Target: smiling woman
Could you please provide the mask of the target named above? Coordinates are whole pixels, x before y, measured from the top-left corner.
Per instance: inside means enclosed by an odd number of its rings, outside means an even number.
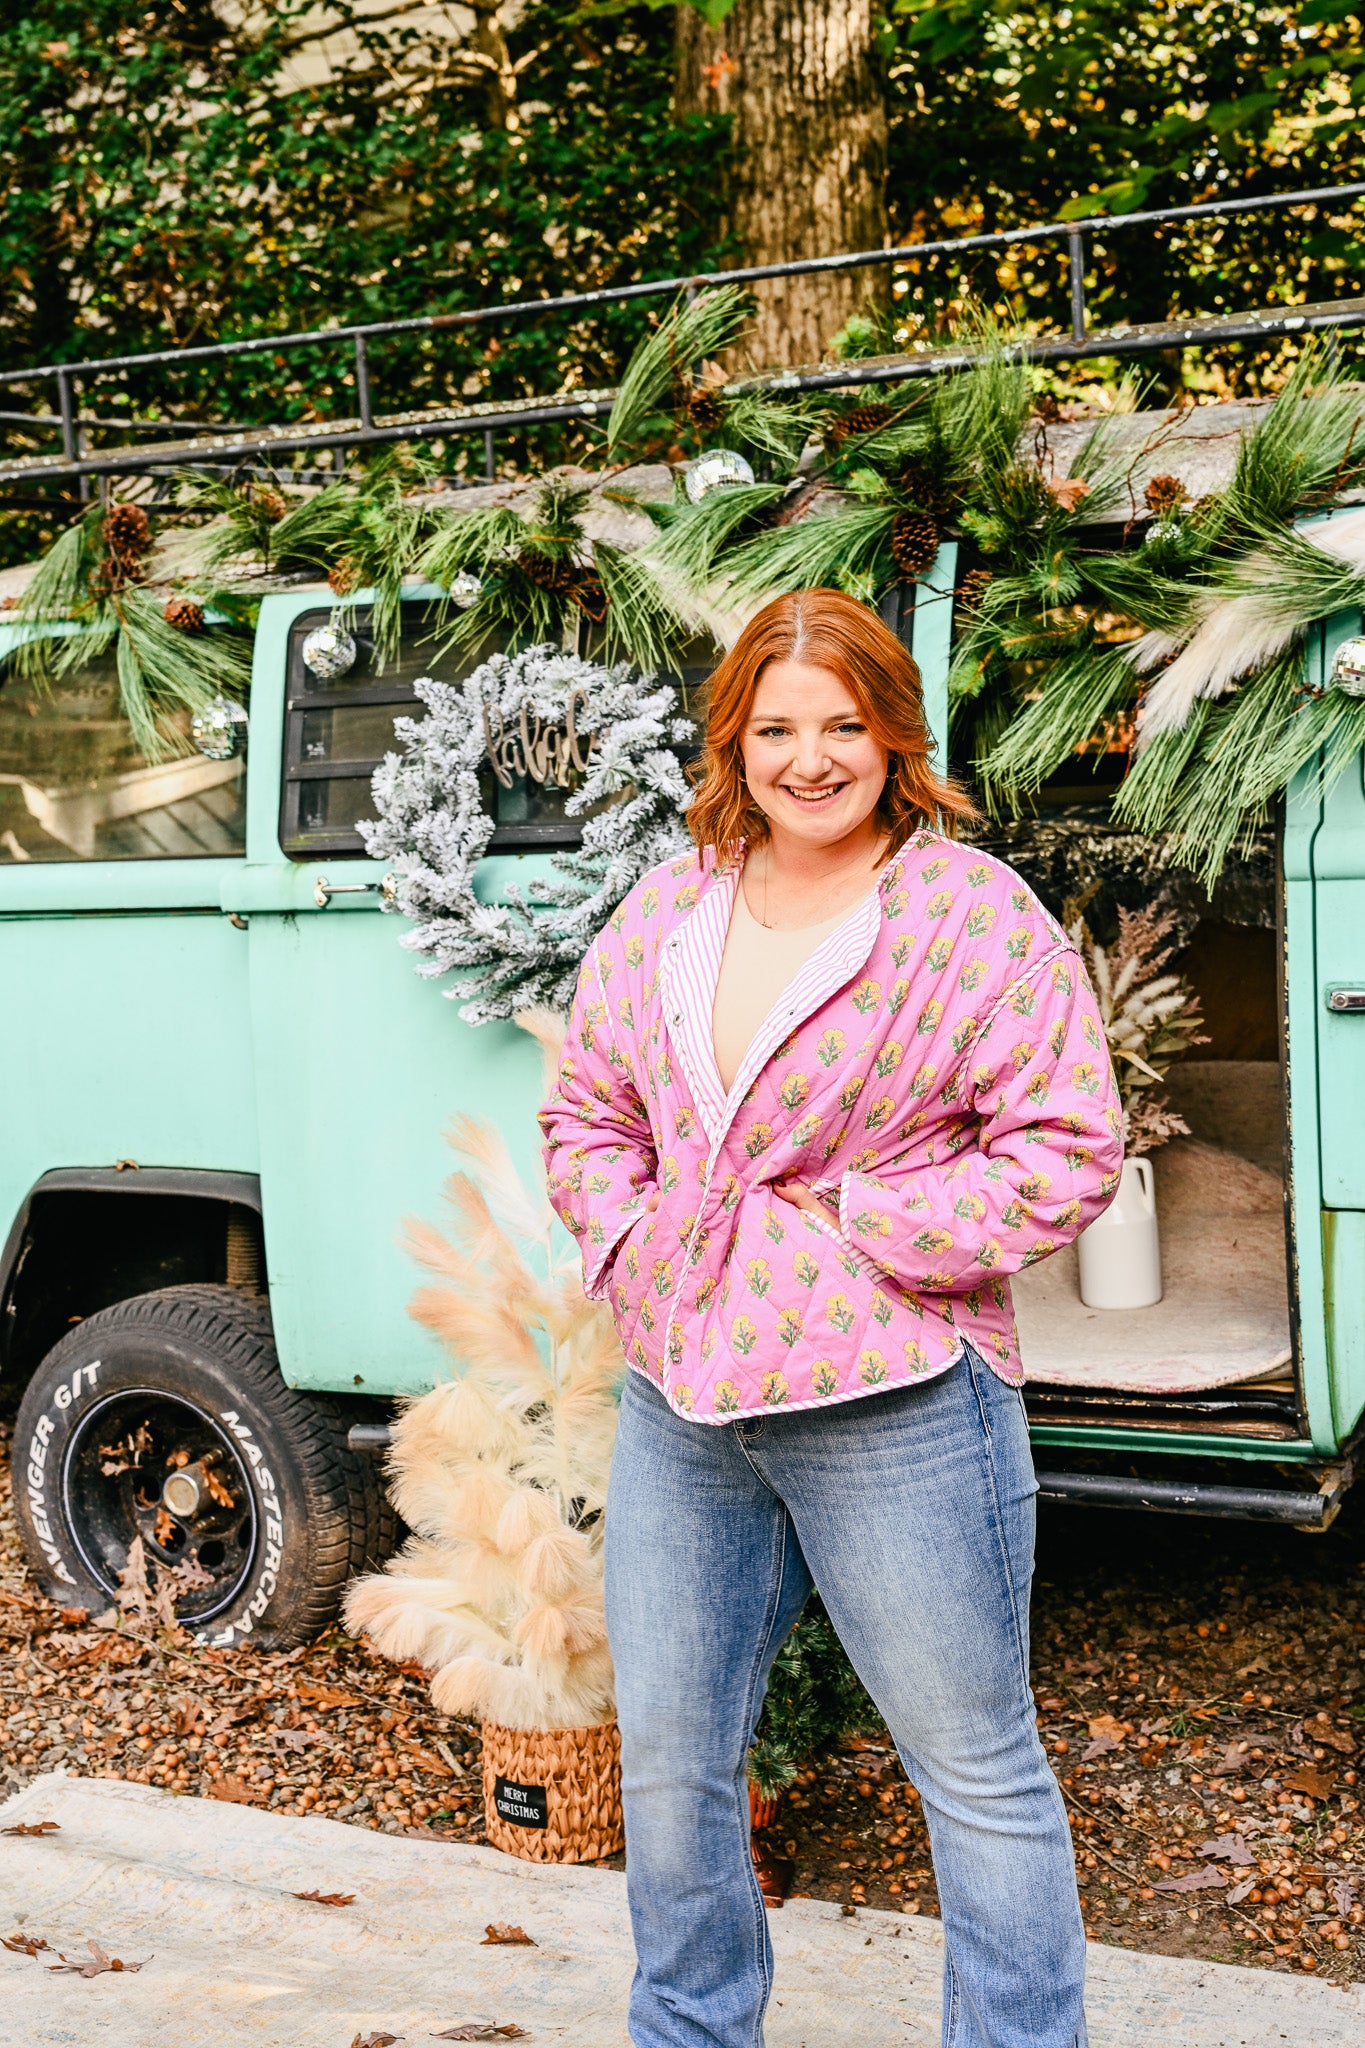
[[[951,2040],[966,2048],[1082,2048],[1083,1941],[1065,1811],[1037,1734],[1025,1670],[1034,1484],[1007,1275],[1051,1252],[1109,1202],[1121,1159],[1121,1125],[1094,1000],[1072,943],[1010,869],[953,840],[968,803],[932,770],[917,669],[875,613],[823,589],[776,600],[750,621],[712,680],[698,793],[686,817],[700,854],[658,865],[630,892],[585,960],[556,1090],[544,1111],[551,1201],[582,1244],[587,1294],[610,1300],[628,1363],[606,1515],[606,1614],[616,1673],[632,1916],[639,1964],[630,2018],[637,2048],[742,2048],[760,2035],[772,1963],[750,1861],[745,1758],[774,1655],[814,1583],[920,1790],[933,1839],[945,1924]]]

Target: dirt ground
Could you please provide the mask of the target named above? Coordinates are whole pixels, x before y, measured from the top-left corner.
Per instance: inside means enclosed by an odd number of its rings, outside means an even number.
[[[1338,1980],[1365,1979],[1365,1836],[1357,1772],[1365,1739],[1365,1483],[1328,1535],[1083,1510],[1044,1510],[1034,1608],[1033,1674],[1041,1728],[1071,1814],[1084,1912],[1093,1937],[1132,1948],[1307,1971]],[[105,1630],[65,1616],[39,1598],[25,1570],[9,1509],[7,1432],[0,1432],[0,1717],[0,1792],[56,1768],[446,1839],[483,1840],[478,1729],[433,1712],[420,1673],[394,1669],[339,1632],[293,1653],[199,1649],[148,1620]],[[870,1738],[802,1776],[770,1833],[772,1848],[791,1857],[795,1893],[912,1913],[938,1910],[919,1802],[886,1739]]]

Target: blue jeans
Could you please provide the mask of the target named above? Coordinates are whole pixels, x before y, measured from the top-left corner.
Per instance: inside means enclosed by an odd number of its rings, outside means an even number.
[[[628,1373],[610,1483],[606,1543],[606,1599],[621,1731],[629,1898],[638,1963],[629,2012],[635,2048],[760,2048],[773,1964],[765,1916],[750,1860],[746,1756],[773,1659],[814,1582],[859,1674],[888,1724],[928,1820],[945,1933],[944,2048],[1085,2048],[1083,1935],[1066,1810],[1036,1731],[1028,1673],[1028,1619],[1036,1488],[1021,1398],[968,1350],[960,1363],[928,1383],[825,1408],[708,1426],[679,1419],[647,1381]]]

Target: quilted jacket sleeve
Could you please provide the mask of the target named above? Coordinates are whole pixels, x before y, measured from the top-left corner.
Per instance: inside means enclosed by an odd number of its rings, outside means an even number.
[[[976,1143],[940,1160],[904,1170],[884,1166],[879,1176],[848,1171],[840,1187],[840,1224],[849,1242],[903,1287],[931,1292],[964,1292],[1043,1258],[1070,1240],[1107,1207],[1117,1187],[1122,1161],[1122,1120],[1109,1056],[1093,994],[1075,952],[1060,948],[1011,985],[983,1022],[958,1080],[962,1108],[980,1120]]]
[[[585,1292],[593,1299],[603,1298],[611,1277],[612,1254],[635,1221],[643,1214],[656,1182],[657,1157],[648,1116],[634,1082],[631,1067],[618,1045],[603,992],[603,939],[599,939],[584,961],[564,1045],[556,1088],[540,1113],[549,1200],[579,1244],[583,1259]]]

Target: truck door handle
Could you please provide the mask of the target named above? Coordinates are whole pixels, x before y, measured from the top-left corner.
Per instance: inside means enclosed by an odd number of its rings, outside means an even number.
[[[351,885],[333,885],[323,876],[318,876],[314,882],[313,897],[318,908],[326,910],[333,896],[368,893],[378,893],[382,908],[389,911],[397,906],[397,877],[391,873],[385,875],[380,881]]]
[[[1337,1014],[1365,1013],[1365,987],[1329,987],[1326,998],[1326,1006],[1330,1012]]]

